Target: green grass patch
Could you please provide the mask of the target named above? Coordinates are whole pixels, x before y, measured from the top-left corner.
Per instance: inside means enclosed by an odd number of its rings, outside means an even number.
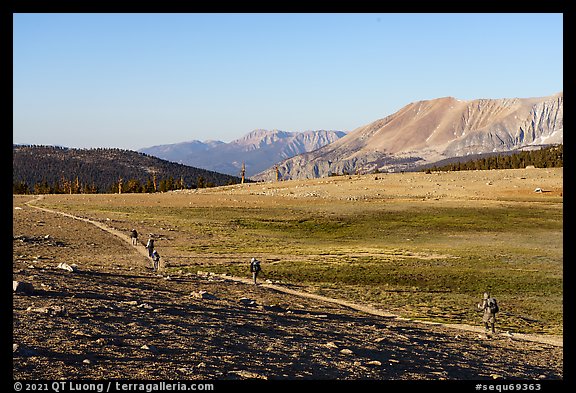
[[[317,205],[261,206],[257,207],[205,206],[141,206],[100,203],[83,204],[69,197],[65,209],[55,203],[53,208],[122,220],[125,226],[138,223],[150,230],[163,227],[177,228],[165,243],[184,261],[190,261],[189,271],[203,270],[249,277],[247,262],[252,255],[262,260],[265,278],[301,286],[330,296],[369,303],[408,317],[481,325],[481,316],[473,309],[484,291],[490,289],[499,300],[503,308],[498,325],[512,331],[562,334],[563,264],[563,217],[561,205],[547,204],[506,203],[501,205],[452,207],[422,203],[404,205],[400,202]],[[203,265],[200,270],[194,261],[202,259],[219,262]]]

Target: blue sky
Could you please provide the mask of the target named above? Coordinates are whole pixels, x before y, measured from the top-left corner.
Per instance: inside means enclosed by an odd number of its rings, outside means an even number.
[[[349,131],[393,113],[410,102],[448,96],[462,99],[547,96],[563,90],[563,15],[558,13],[420,14],[137,14],[25,14],[13,15],[13,142],[86,148],[95,147],[115,147],[135,150],[153,145],[213,139],[229,142],[257,128],[296,131],[325,129]]]

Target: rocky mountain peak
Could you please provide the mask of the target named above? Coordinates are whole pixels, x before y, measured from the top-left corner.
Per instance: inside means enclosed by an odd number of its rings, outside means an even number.
[[[506,151],[537,145],[563,143],[563,92],[548,97],[460,100],[453,97],[447,97],[410,103],[395,113],[358,128],[336,141],[315,151],[291,158],[280,163],[279,167],[282,179],[312,178],[344,173],[366,173],[374,171],[392,171],[409,170],[420,165],[432,163],[446,158],[491,152]],[[274,180],[276,175],[275,171],[269,170],[252,177],[258,180]]]

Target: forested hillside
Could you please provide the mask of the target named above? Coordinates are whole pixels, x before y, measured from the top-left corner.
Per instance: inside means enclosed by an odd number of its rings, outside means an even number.
[[[497,153],[488,153],[481,155],[477,155],[470,157],[457,157],[441,161],[434,164],[426,166],[421,170],[432,171],[447,171],[470,170],[509,169],[517,169],[532,166],[540,168],[563,167],[563,144],[548,146],[538,150],[519,151],[515,152]]]
[[[187,188],[200,188],[240,183],[241,178],[170,162],[135,151],[111,148],[78,149],[62,147],[29,145],[13,145],[13,194],[76,193],[159,192]]]

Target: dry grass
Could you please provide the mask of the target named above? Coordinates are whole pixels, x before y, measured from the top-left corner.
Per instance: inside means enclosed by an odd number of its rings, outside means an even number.
[[[413,173],[334,177],[325,179],[239,185],[210,189],[146,195],[47,195],[38,205],[102,220],[111,226],[127,232],[134,226],[142,234],[154,233],[157,238],[157,246],[170,268],[190,271],[203,270],[248,276],[247,261],[254,255],[263,261],[265,277],[332,296],[369,303],[408,317],[478,325],[480,317],[473,309],[483,291],[490,287],[502,306],[499,323],[503,329],[514,331],[562,334],[563,228],[563,172],[562,168],[438,173]],[[541,193],[533,191],[538,187],[545,191]]]

